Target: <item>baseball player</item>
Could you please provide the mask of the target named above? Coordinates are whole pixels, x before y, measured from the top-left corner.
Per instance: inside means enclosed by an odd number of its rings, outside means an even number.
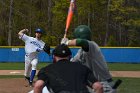
[[[25,34],[25,32],[26,32],[30,31],[28,29],[24,29],[20,31],[19,32],[18,34],[20,39],[24,41],[25,43],[25,54],[26,52],[25,57],[25,70],[24,75],[26,80],[28,80],[30,88],[31,87],[32,87],[33,82],[36,72],[38,61],[38,52],[43,51],[43,50],[49,54],[50,54],[50,46],[44,43],[41,39],[41,38],[43,31],[43,30],[39,28],[35,30],[35,37],[31,37]]]
[[[117,90],[113,90],[111,86],[112,86],[112,77],[109,71],[104,57],[98,45],[93,41],[91,41],[91,31],[89,27],[85,25],[81,25],[79,26],[75,29],[74,34],[75,39],[71,40],[66,39],[68,38],[63,38],[61,41],[61,43],[63,43],[67,45],[77,46],[81,46],[81,49],[79,49],[77,54],[75,56],[71,61],[73,62],[77,62],[78,61],[90,68],[93,72],[93,73],[97,79],[101,82],[102,82],[104,89],[104,93],[116,93],[112,91],[116,91]]]

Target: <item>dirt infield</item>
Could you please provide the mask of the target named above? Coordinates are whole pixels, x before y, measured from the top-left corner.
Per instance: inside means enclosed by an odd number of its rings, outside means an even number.
[[[28,83],[26,82],[24,78],[12,78],[10,79],[0,79],[0,93],[27,93],[33,89],[31,87],[27,87]],[[140,71],[111,71],[112,76],[115,77],[127,77],[140,78]],[[0,70],[0,75],[23,75],[24,70]]]
[[[26,81],[22,78],[15,78],[13,79],[0,79],[0,93],[28,93],[31,89],[32,91],[32,88],[28,86],[27,88],[27,84],[28,85]]]

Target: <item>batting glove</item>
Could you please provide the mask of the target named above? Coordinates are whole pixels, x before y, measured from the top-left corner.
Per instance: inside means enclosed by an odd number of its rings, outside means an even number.
[[[69,41],[68,38],[62,38],[61,43],[62,44],[68,45]]]

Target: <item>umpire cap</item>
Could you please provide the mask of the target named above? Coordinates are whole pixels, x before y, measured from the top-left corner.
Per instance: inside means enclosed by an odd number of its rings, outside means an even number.
[[[56,47],[53,51],[53,55],[60,57],[66,57],[71,55],[72,54],[71,51],[68,46],[64,44],[61,44],[57,46]]]

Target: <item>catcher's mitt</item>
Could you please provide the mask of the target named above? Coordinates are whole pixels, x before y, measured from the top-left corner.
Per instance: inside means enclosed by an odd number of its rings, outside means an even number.
[[[50,47],[46,42],[43,48],[44,51],[48,54],[50,54]]]

